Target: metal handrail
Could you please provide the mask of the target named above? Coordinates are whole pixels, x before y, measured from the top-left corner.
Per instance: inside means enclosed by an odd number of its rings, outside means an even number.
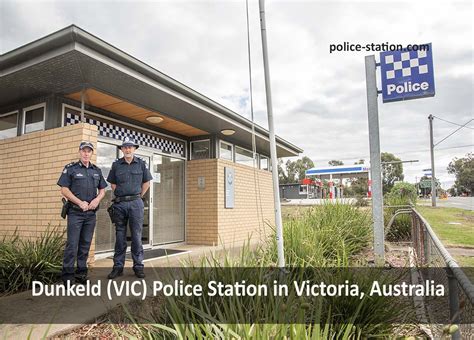
[[[425,227],[427,232],[432,240],[434,244],[437,248],[447,266],[452,270],[453,274],[468,297],[474,305],[474,285],[462,270],[458,264],[449,253],[436,235],[428,222],[416,209],[412,208],[413,211],[420,220],[421,220]]]

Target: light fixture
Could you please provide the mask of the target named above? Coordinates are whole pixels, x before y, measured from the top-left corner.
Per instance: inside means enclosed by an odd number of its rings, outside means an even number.
[[[221,131],[221,132],[223,135],[230,136],[234,134],[235,132],[235,130],[231,129],[224,129],[222,130]]]
[[[157,124],[161,123],[164,119],[162,117],[158,116],[149,116],[145,119],[149,122],[153,124]]]

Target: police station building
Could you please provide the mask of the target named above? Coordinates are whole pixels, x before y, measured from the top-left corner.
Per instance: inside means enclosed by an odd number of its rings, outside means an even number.
[[[61,202],[59,188],[56,183],[65,164],[78,160],[78,147],[81,140],[91,141],[96,147],[92,162],[101,168],[106,178],[114,160],[122,155],[117,147],[126,135],[134,138],[140,146],[136,154],[147,162],[153,176],[151,186],[145,199],[144,246],[149,248],[178,243],[209,245],[240,243],[250,237],[257,239],[269,233],[274,217],[272,179],[269,170],[269,132],[255,125],[257,160],[252,157],[252,125],[250,121],[76,26],[71,26],[1,55],[0,64],[0,141],[3,157],[0,167],[0,235],[11,234],[16,230],[21,237],[36,237],[45,232],[49,225],[65,227],[65,220],[60,218]],[[99,209],[93,245],[95,254],[107,254],[114,249],[115,231],[106,211],[113,197],[110,184]],[[277,136],[277,157],[297,156],[302,150]]]

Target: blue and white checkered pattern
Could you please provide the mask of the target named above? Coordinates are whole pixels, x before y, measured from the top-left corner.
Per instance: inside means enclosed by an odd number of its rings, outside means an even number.
[[[432,43],[419,45],[417,51],[406,48],[400,50],[380,52],[380,61],[382,92],[382,98],[384,103],[396,101],[414,99],[418,98],[431,97],[435,95],[435,89],[433,61]],[[423,45],[423,50],[420,49]]]
[[[384,60],[386,76],[386,79],[392,79],[402,77],[408,77],[414,75],[419,75],[428,73],[427,52],[425,51],[405,51],[398,54],[393,54],[384,56]]]
[[[107,137],[122,141],[126,137],[133,137],[138,145],[154,148],[161,152],[173,155],[177,155],[183,157],[185,156],[185,145],[183,142],[175,141],[165,138],[159,137],[141,132],[132,130],[124,127],[114,125],[110,123],[100,121],[96,119],[86,116],[86,123],[98,126],[98,131],[100,136]],[[80,123],[80,116],[72,113],[67,112],[65,115],[65,126],[72,125]]]

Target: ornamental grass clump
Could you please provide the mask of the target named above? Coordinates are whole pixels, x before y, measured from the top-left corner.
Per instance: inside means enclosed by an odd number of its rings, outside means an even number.
[[[133,320],[145,338],[206,338],[257,339],[277,338],[306,339],[356,339],[389,335],[393,327],[391,323],[405,313],[403,306],[390,305],[384,297],[345,297],[297,296],[293,289],[283,298],[260,296],[251,298],[239,296],[211,297],[206,294],[200,295],[159,297],[164,303],[163,312],[155,317],[149,325],[138,325],[144,320]],[[369,273],[349,268],[349,264],[358,266],[357,257],[369,244],[371,237],[371,221],[368,212],[353,206],[338,203],[317,206],[291,218],[284,223],[284,243],[287,270],[277,270],[277,249],[274,235],[264,244],[252,249],[248,242],[237,257],[227,253],[223,256],[206,256],[196,263],[188,261],[178,272],[171,273],[169,278],[159,277],[165,281],[172,282],[179,278],[187,283],[205,285],[212,281],[228,283],[245,281],[246,285],[277,282],[289,285],[307,280],[311,282],[341,283],[346,280],[359,283],[361,290],[368,292],[374,280],[384,283],[392,282],[395,278],[383,275],[375,269]]]
[[[352,205],[337,202],[315,206],[287,220],[284,226],[284,242],[286,262],[294,266],[311,266],[315,267],[332,266],[345,266],[350,258],[355,256],[368,246],[371,238],[371,219],[368,211],[360,209]],[[272,262],[277,263],[276,243],[273,238],[268,248],[271,254]]]
[[[0,295],[6,295],[30,289],[34,280],[40,281],[46,284],[52,283],[58,280],[61,271],[63,251],[65,243],[64,238],[64,230],[60,230],[60,226],[52,228],[48,226],[47,230],[36,238],[32,239],[24,239],[19,236],[17,230],[10,236],[4,236],[0,243]]]

